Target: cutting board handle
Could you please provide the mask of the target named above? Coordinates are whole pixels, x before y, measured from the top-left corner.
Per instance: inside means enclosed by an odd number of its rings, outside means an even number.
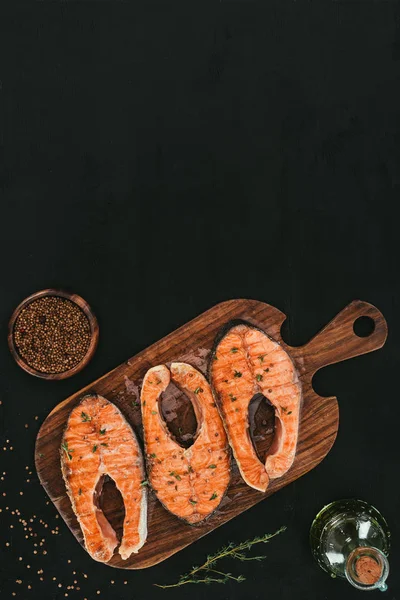
[[[387,336],[387,323],[381,312],[373,305],[356,299],[348,305],[314,337],[308,343],[303,346],[295,348],[291,352],[295,359],[299,370],[302,375],[308,373],[312,375],[322,367],[349,359],[381,348],[385,343]],[[373,331],[366,337],[361,337],[354,332],[354,323],[361,317],[367,317],[373,321]]]

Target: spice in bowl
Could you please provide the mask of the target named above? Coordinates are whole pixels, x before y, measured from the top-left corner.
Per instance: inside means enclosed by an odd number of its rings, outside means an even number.
[[[97,322],[92,312],[84,300],[78,296],[52,290],[45,290],[26,299],[16,310],[12,318],[9,337],[10,347],[18,363],[27,371],[40,377],[57,379],[69,376],[81,369],[88,361],[93,353],[97,342],[98,331]]]

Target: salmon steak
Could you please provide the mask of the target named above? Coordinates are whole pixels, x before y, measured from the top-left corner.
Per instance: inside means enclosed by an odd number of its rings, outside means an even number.
[[[164,365],[155,366],[147,372],[143,381],[141,396],[141,404],[147,467],[149,481],[158,499],[167,510],[190,524],[196,524],[207,518],[219,505],[230,482],[230,451],[225,431],[209,385],[205,377],[188,363],[171,363],[170,370]],[[197,428],[193,444],[188,448],[182,447],[171,434],[163,418],[161,408],[161,395],[167,388],[171,381],[182,390],[192,403],[197,422]]]
[[[61,446],[61,461],[62,473],[73,509],[82,530],[86,549],[92,558],[101,562],[108,562],[112,557],[119,542],[116,533],[106,518],[99,505],[99,500],[104,479],[107,474],[115,483],[123,498],[125,509],[122,540],[118,552],[124,560],[143,546],[147,536],[147,492],[144,484],[145,476],[143,455],[134,432],[122,414],[116,406],[101,396],[88,395],[70,413]]]
[[[295,367],[287,352],[264,332],[248,324],[239,324],[231,327],[216,345],[210,364],[211,383],[233,453],[244,481],[250,486],[261,491],[266,491],[270,479],[281,477],[291,466],[295,457],[298,433],[301,399],[301,387]],[[275,409],[275,434],[273,442],[267,453],[265,465],[258,457],[252,442],[249,430],[249,405],[253,397],[260,392]]]

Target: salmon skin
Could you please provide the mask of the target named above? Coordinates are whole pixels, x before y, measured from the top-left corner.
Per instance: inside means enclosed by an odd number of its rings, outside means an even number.
[[[147,535],[147,491],[143,483],[145,479],[143,455],[134,432],[117,407],[103,397],[96,395],[88,395],[71,411],[63,437],[61,449],[61,464],[63,477],[72,506],[82,530],[86,549],[92,558],[101,562],[108,562],[112,557],[118,542],[116,534],[98,505],[98,502],[105,474],[112,478],[121,494],[125,505],[125,515],[122,541],[118,552],[124,560],[134,552],[138,552],[145,542]]]
[[[214,351],[211,357],[209,372],[213,390],[235,458],[242,476],[248,485],[260,491],[266,491],[270,479],[281,477],[291,466],[295,457],[298,433],[301,398],[301,387],[295,367],[287,352],[264,332],[246,323],[241,322],[225,329],[217,339]],[[250,400],[260,392],[275,408],[275,438],[267,454],[265,464],[259,460],[250,436],[248,414]]]
[[[219,505],[229,484],[230,476],[230,451],[225,431],[208,382],[202,374],[189,364],[183,363],[171,363],[170,371],[165,365],[155,366],[147,372],[143,381],[141,396],[141,405],[147,466],[149,481],[160,501],[167,510],[190,524],[199,523],[209,516]],[[185,449],[178,444],[169,431],[162,416],[160,404],[160,397],[172,380],[174,384],[181,389],[192,402],[197,421],[197,431],[193,445]]]

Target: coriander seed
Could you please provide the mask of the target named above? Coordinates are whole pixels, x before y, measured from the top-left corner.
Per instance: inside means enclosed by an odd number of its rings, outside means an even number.
[[[80,363],[87,353],[91,342],[91,327],[87,316],[77,304],[66,298],[50,295],[37,298],[28,303],[20,312],[16,318],[13,330],[14,343],[18,353],[28,366],[42,373],[53,374],[61,373],[70,370]]]

